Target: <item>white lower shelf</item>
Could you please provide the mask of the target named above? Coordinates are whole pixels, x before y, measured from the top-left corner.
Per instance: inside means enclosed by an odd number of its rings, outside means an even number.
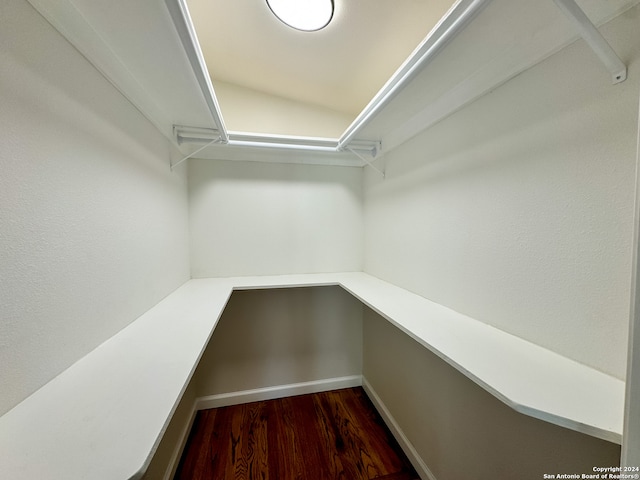
[[[343,273],[191,280],[128,326],[0,418],[0,469],[5,477],[16,480],[37,478],[58,479],[134,479],[141,478],[188,383],[233,290],[339,285],[476,383],[519,412],[590,435],[614,442],[621,443],[624,402],[624,382],[479,322],[397,287],[363,273]]]

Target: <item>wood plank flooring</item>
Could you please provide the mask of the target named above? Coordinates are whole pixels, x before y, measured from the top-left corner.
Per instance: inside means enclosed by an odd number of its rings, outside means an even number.
[[[197,415],[174,480],[335,480],[413,480],[419,478],[361,387],[357,387],[316,394],[312,394],[201,411]]]

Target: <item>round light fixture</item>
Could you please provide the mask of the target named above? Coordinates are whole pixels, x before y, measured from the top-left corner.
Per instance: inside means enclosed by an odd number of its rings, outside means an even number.
[[[325,27],[331,20],[333,16],[334,8],[333,0],[266,0],[269,7],[276,17],[285,24],[295,29],[303,31],[316,31]]]

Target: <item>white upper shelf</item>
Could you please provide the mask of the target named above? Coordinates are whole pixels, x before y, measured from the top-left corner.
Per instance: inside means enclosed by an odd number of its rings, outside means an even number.
[[[140,317],[0,418],[0,472],[11,480],[62,479],[124,480],[141,478],[149,463],[233,290],[339,285],[480,386],[519,412],[590,435],[614,442],[621,443],[624,402],[624,382],[427,300],[417,295],[361,272],[191,280]]]
[[[375,117],[360,133],[360,139],[382,139],[383,151],[389,151],[458,110],[548,57],[580,37],[573,23],[552,0],[492,0],[480,12],[446,47],[441,53],[423,68],[380,114]],[[617,0],[609,2],[594,0],[579,1],[580,6],[595,25],[600,25],[614,18],[638,3],[638,0]],[[609,72],[602,65],[602,76],[608,76]],[[595,54],[592,62],[600,62]]]
[[[409,81],[394,88],[394,76],[336,143],[340,150],[352,140],[382,142],[382,151],[388,151],[555,52],[578,37],[576,29],[552,0],[459,0],[442,21],[425,39],[424,43],[396,74],[401,77],[428,45],[435,45],[428,62],[411,72]],[[216,119],[211,107],[211,99],[203,87],[203,73],[193,69],[193,54],[187,53],[169,10],[175,15],[181,0],[150,0],[97,2],[93,0],[28,0],[73,44],[186,156],[202,146],[177,145],[173,125],[216,129]],[[212,144],[197,153],[198,158],[224,158],[363,166],[368,160],[348,152],[300,152],[296,156],[282,149],[258,148]],[[599,25],[637,4],[639,0],[580,0],[579,5],[594,24]],[[451,35],[446,25],[457,23],[465,27]]]

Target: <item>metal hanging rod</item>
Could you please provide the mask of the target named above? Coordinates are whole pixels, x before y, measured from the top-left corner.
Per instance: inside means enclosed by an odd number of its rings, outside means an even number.
[[[335,151],[345,151],[349,145],[354,150],[362,150],[354,141],[360,131],[421,69],[429,61],[491,0],[460,0],[455,4],[410,57],[365,108],[337,142]],[[282,137],[255,139],[233,139],[231,133],[226,130],[220,109],[207,70],[206,65],[185,0],[165,0],[181,40],[221,138],[220,143],[245,146],[279,146],[283,148],[316,149],[320,151],[328,151],[325,146],[304,140],[299,142],[281,141]]]
[[[332,153],[338,152],[338,140],[330,138],[247,133],[227,131],[227,142],[222,142],[220,132],[216,129],[175,125],[172,130],[179,146],[186,143],[202,143],[207,144],[198,150],[199,151],[215,143],[231,146],[262,148],[272,148],[302,150]],[[381,142],[357,140],[352,142],[349,146],[350,150],[359,152],[358,156],[362,155],[376,158],[381,150]]]
[[[335,153],[339,152],[336,139],[317,137],[308,137],[262,134],[256,134],[240,132],[228,132],[228,139],[226,146],[304,150],[318,152]],[[202,146],[179,161],[171,165],[171,170],[201,151],[215,144],[222,144],[221,137],[218,131],[214,129],[174,125],[173,129],[175,137],[179,145],[190,143],[202,143]],[[369,166],[384,178],[386,174],[373,164],[373,160],[378,159],[382,151],[381,142],[357,140],[352,142],[345,150],[358,157],[364,164],[363,166]]]
[[[377,158],[382,152],[382,141],[375,141],[355,140],[350,142],[346,150],[352,151],[354,154],[359,151],[360,155],[365,154],[369,156],[373,159]]]
[[[346,150],[352,153],[357,156],[360,160],[364,162],[366,166],[368,166],[381,175],[384,180],[386,177],[386,175],[385,171],[379,169],[373,164],[373,160],[375,160],[375,155],[372,160],[368,160],[365,156],[361,154],[355,149],[350,147],[346,147]]]
[[[458,0],[411,55],[369,103],[339,139],[252,134],[241,132],[227,132],[206,66],[188,10],[185,0],[165,0],[179,35],[216,126],[200,138],[192,132],[178,137],[179,143],[184,141],[209,143],[213,139],[221,139],[217,143],[249,147],[284,148],[330,152],[355,151],[363,153],[373,158],[377,155],[380,145],[375,142],[360,142],[355,139],[362,131],[422,69],[428,65],[435,57],[491,0]],[[579,32],[605,65],[611,74],[614,83],[625,81],[627,74],[627,68],[574,0],[554,0],[557,5],[576,26]]]
[[[178,34],[202,93],[215,125],[219,133],[222,143],[228,143],[228,136],[220,108],[208,72],[202,51],[199,44],[193,23],[190,16],[185,0],[165,0],[166,5],[172,18]]]
[[[207,143],[214,139],[220,138],[221,134],[219,130],[210,128],[195,127],[191,127],[180,125],[173,125],[173,134],[179,146],[186,143]]]
[[[433,29],[413,53],[401,66],[369,103],[342,135],[338,143],[338,150],[344,150],[353,141],[370,121],[440,52],[442,48],[456,36],[491,0],[459,0],[454,5]]]
[[[553,0],[559,8],[575,26],[582,37],[592,49],[603,63],[611,75],[613,84],[623,82],[627,77],[627,68],[596,27],[574,0]]]
[[[259,134],[243,132],[229,132],[229,145],[234,146],[256,147],[277,148],[318,151],[325,152],[336,152],[337,140],[323,137],[311,137],[267,134]]]

